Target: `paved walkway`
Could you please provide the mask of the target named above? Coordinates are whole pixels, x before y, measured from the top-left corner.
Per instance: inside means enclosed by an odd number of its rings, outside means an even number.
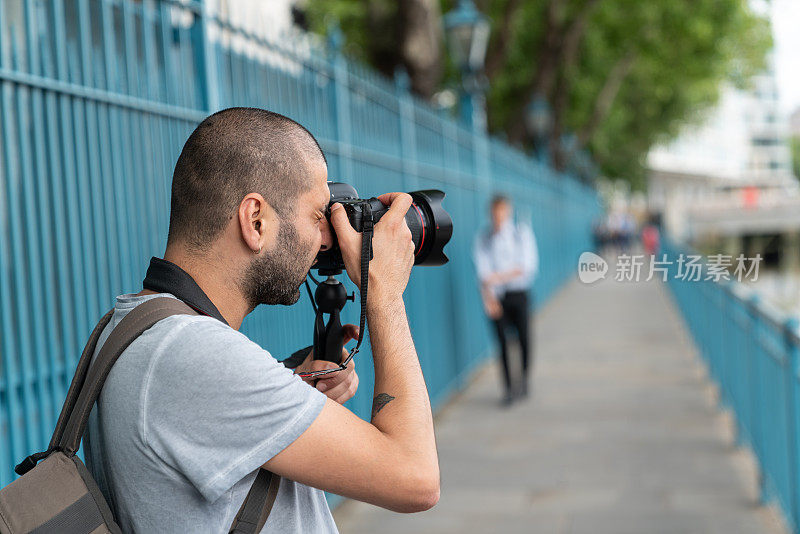
[[[590,287],[573,281],[547,305],[539,316],[534,397],[505,411],[499,407],[499,374],[493,363],[478,374],[473,384],[438,415],[436,422],[442,477],[441,500],[431,511],[410,515],[397,514],[350,500],[334,512],[342,534],[383,533],[575,533],[608,534],[680,533],[761,534],[785,532],[775,511],[758,505],[753,463],[748,453],[733,446],[730,419],[716,408],[714,394],[682,326],[666,289],[658,283],[621,283],[608,279]]]

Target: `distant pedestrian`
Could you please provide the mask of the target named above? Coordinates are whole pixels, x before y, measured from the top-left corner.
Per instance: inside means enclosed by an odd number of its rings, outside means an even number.
[[[659,252],[660,244],[660,234],[658,228],[653,224],[648,224],[643,228],[641,236],[642,244],[646,255],[651,256],[656,254]]]
[[[504,388],[503,405],[508,406],[517,398],[525,398],[528,394],[528,375],[533,363],[530,311],[534,298],[531,287],[538,271],[539,261],[536,240],[532,229],[527,224],[514,222],[512,205],[507,197],[498,194],[492,199],[490,211],[491,215],[491,226],[477,235],[474,244],[473,253],[485,310],[493,325],[500,345]],[[521,350],[521,376],[513,381],[509,363],[506,330],[510,327],[516,331]]]

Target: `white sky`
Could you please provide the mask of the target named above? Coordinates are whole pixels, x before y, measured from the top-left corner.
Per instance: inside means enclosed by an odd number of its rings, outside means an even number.
[[[773,33],[775,44],[775,71],[777,80],[780,103],[782,111],[788,114],[800,107],[800,0],[772,0],[772,13]]]

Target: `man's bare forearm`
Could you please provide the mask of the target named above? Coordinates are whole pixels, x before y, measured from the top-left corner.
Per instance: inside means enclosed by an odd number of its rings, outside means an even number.
[[[428,466],[438,469],[438,465],[429,397],[409,327],[404,304],[401,298],[390,302],[373,301],[368,308],[368,319],[375,371],[375,385],[372,416],[372,423],[386,435],[401,446],[403,450],[423,458]]]

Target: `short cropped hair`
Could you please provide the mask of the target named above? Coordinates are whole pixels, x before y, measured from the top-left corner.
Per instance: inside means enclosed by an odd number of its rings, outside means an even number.
[[[490,207],[493,211],[496,207],[501,204],[505,204],[510,206],[510,201],[508,197],[503,194],[495,194],[492,198],[490,205]]]
[[[313,135],[300,124],[282,115],[261,109],[238,107],[220,111],[204,119],[188,138],[177,161],[173,175],[168,244],[180,243],[194,251],[204,251],[221,233],[234,216],[243,198],[251,192],[260,193],[281,218],[286,218],[293,209],[298,195],[311,189],[310,170],[315,163],[327,164],[323,153]]]

